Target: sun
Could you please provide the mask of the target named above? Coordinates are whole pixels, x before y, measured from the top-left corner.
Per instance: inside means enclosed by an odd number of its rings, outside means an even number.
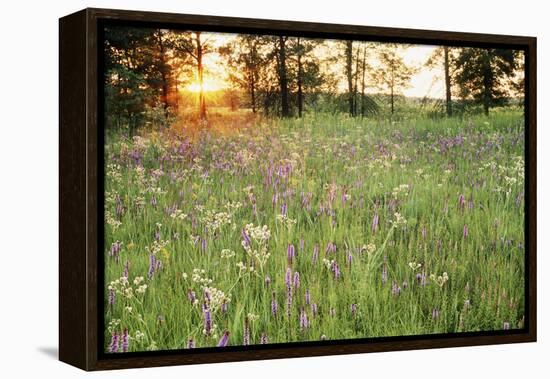
[[[220,81],[215,80],[211,79],[207,79],[203,82],[202,89],[205,92],[210,92],[217,91],[221,90],[225,88],[225,84]],[[199,82],[192,82],[185,87],[186,90],[194,93],[198,93],[201,92],[201,86]]]

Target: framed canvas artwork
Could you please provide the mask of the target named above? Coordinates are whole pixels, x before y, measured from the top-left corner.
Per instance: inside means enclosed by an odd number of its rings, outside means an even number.
[[[87,9],[60,19],[60,360],[84,369],[92,370],[536,341],[536,38],[524,37],[96,9]]]

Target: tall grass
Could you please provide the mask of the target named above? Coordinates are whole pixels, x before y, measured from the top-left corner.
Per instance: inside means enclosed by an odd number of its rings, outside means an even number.
[[[105,314],[106,351],[186,348],[191,338],[195,347],[216,346],[225,330],[230,333],[229,345],[242,345],[250,333],[250,343],[259,344],[263,333],[269,343],[491,330],[522,327],[524,312],[524,280],[523,119],[521,114],[505,110],[486,117],[387,121],[318,114],[299,119],[257,121],[228,134],[205,130],[192,138],[180,133],[151,133],[129,140],[114,132],[106,137]],[[268,227],[270,238],[254,240],[249,224]],[[299,273],[300,287],[284,282],[287,270]],[[294,246],[295,257],[289,262],[288,245]],[[215,326],[204,323],[208,311]],[[161,264],[150,267],[151,255]],[[278,312],[272,314],[272,302],[277,302]],[[251,237],[250,249],[246,250],[246,236]],[[127,346],[121,346],[127,329]],[[144,281],[134,285],[136,275]],[[129,283],[124,282],[126,265]],[[318,260],[312,256],[318,247]],[[121,241],[120,249],[111,245]]]

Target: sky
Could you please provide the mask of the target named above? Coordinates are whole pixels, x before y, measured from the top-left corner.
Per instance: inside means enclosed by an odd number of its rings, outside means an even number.
[[[419,68],[418,72],[413,75],[410,82],[410,87],[402,91],[405,96],[412,97],[421,97],[444,98],[444,92],[443,69],[437,67],[433,69],[426,68],[424,65],[430,56],[437,47],[426,45],[409,45],[409,47],[402,52],[403,59],[407,65],[414,66]],[[224,69],[224,60],[217,52],[213,52],[204,56],[205,78],[204,87],[206,91],[218,90],[226,88],[229,85],[225,79],[226,73]],[[234,39],[237,35],[226,33],[203,33],[202,35],[213,51]],[[197,83],[192,83],[187,86],[187,90],[198,91],[199,87]],[[343,77],[338,86],[343,92],[347,85]],[[333,51],[333,44],[337,41],[327,41],[328,47],[324,47],[328,51]],[[375,58],[371,58],[370,64],[376,68],[377,63]],[[341,67],[336,66],[333,70],[343,70],[343,66]],[[372,88],[366,92],[377,92],[377,89]]]

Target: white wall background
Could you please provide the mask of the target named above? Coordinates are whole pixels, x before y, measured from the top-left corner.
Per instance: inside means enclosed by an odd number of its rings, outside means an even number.
[[[56,361],[57,349],[58,147],[57,117],[58,18],[86,6],[306,21],[538,36],[538,163],[539,238],[538,243],[539,343],[464,348],[221,364],[96,373],[91,376],[107,378],[142,378],[160,376],[164,378],[201,377],[282,378],[307,377],[324,378],[342,376],[396,378],[414,377],[437,378],[491,377],[498,378],[542,377],[550,372],[548,277],[549,220],[546,216],[550,210],[550,177],[545,172],[550,162],[550,149],[545,148],[550,136],[546,123],[548,95],[549,39],[547,12],[541,0],[497,1],[463,0],[450,2],[417,0],[371,1],[340,0],[336,1],[267,0],[263,1],[229,0],[178,0],[44,1],[8,0],[3,2],[0,20],[0,253],[0,376],[5,378],[36,377],[72,378],[84,375],[81,371]]]

